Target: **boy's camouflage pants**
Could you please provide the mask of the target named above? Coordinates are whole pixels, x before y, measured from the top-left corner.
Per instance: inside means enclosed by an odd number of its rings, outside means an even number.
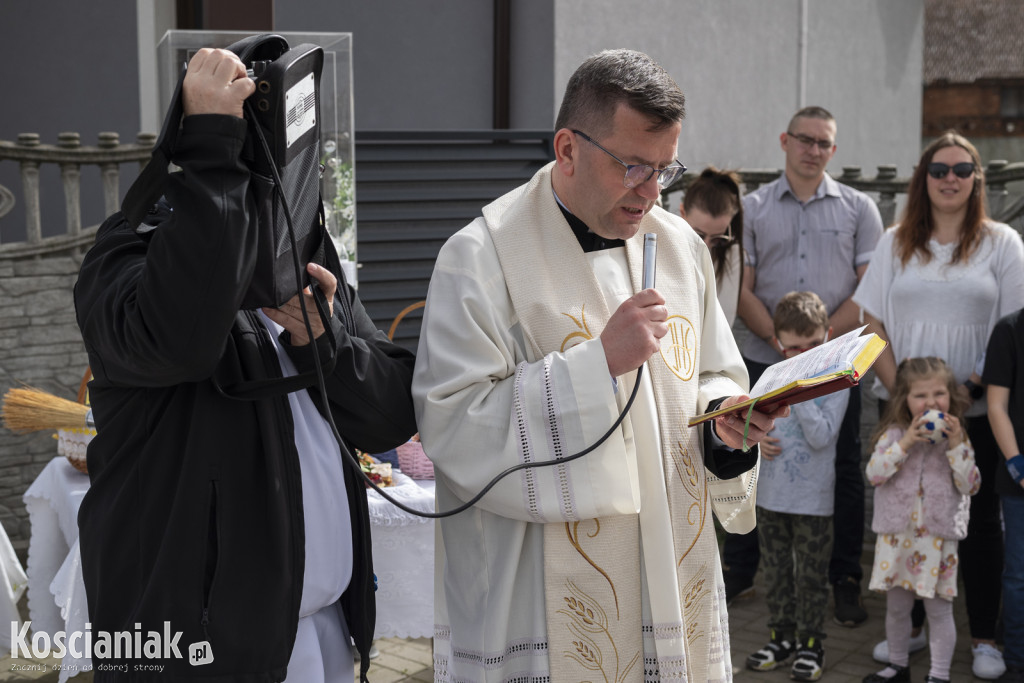
[[[803,643],[810,637],[825,638],[823,628],[829,593],[828,586],[828,572],[833,542],[832,517],[781,513],[757,507],[757,524],[762,567],[766,586],[766,600],[769,610],[768,627],[777,631],[780,636],[789,637],[795,636]]]

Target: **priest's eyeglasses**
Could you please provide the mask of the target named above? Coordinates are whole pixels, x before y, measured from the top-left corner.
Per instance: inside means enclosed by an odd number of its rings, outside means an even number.
[[[671,165],[663,169],[656,169],[648,165],[633,165],[627,164],[583,132],[572,128],[573,133],[578,135],[604,152],[620,164],[626,168],[623,184],[626,188],[634,188],[648,181],[656,173],[658,182],[660,188],[668,187],[686,171],[686,167],[676,160],[676,165]]]

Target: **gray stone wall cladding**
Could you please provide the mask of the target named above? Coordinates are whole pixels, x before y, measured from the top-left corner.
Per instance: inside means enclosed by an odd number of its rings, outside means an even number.
[[[0,260],[0,394],[4,394],[12,387],[29,385],[73,401],[88,363],[74,313],[73,290],[82,256],[54,255],[30,260]],[[0,427],[0,522],[16,548],[25,546],[31,532],[22,496],[48,462],[58,454],[54,431],[17,434]]]

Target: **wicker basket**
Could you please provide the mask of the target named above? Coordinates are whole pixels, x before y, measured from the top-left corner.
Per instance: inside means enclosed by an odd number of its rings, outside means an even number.
[[[434,479],[434,470],[432,462],[426,457],[421,444],[417,439],[401,445],[396,448],[399,466],[402,473],[414,479]]]
[[[58,454],[66,457],[72,466],[80,472],[87,473],[86,449],[89,443],[96,435],[96,429],[57,429],[58,447]]]
[[[86,428],[84,429],[58,430],[58,454],[65,456],[73,467],[80,472],[88,474],[86,452],[88,444],[96,434],[96,429]],[[76,399],[78,403],[88,405],[88,383],[92,376],[91,367],[87,366],[80,381]]]

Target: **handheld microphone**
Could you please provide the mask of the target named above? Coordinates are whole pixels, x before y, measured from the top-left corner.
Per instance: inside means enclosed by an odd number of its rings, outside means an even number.
[[[655,287],[656,252],[657,250],[657,235],[654,233],[647,233],[644,235],[643,256],[643,268],[642,285],[643,289],[651,288]]]

